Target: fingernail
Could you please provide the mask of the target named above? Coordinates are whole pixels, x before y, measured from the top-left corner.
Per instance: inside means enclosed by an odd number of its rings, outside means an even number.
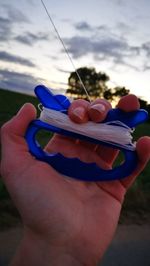
[[[78,107],[73,110],[73,115],[80,119],[81,120],[83,120],[85,116],[85,109],[82,107]]]
[[[89,108],[92,109],[93,109],[101,113],[104,112],[105,112],[106,109],[104,105],[102,104],[96,104],[94,105],[93,105]]]

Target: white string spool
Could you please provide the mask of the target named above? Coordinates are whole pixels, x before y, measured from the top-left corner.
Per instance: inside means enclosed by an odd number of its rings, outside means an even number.
[[[135,149],[135,143],[132,143],[132,138],[133,140],[131,133],[133,133],[133,130],[123,123],[119,121],[115,121],[107,123],[95,123],[91,121],[88,122],[83,124],[77,124],[70,120],[70,118],[65,114],[59,111],[54,110],[43,107],[43,109],[40,115],[40,120],[47,123],[51,125],[68,131],[73,132],[101,141],[103,141],[110,144],[114,144],[119,147],[125,148],[125,149],[134,151]]]

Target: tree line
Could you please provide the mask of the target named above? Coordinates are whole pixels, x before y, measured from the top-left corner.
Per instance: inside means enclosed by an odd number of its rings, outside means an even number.
[[[88,93],[91,100],[93,100],[97,98],[104,98],[110,101],[114,101],[115,100],[117,101],[122,97],[129,94],[130,90],[123,87],[117,86],[113,88],[109,88],[108,84],[107,84],[110,79],[110,78],[106,73],[102,72],[96,72],[95,68],[92,68],[82,67],[77,69],[77,71]],[[68,79],[68,84],[67,95],[72,97],[73,99],[77,99],[79,98],[88,100],[85,92],[82,85],[76,72],[75,71],[70,74],[70,75]],[[146,109],[149,113],[150,115],[150,104],[146,103],[148,102],[140,98],[139,99],[141,107],[141,108]]]

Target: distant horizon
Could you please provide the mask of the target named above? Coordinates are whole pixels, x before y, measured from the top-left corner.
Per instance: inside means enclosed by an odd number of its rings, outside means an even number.
[[[1,91],[2,90],[13,92],[19,93],[31,96],[35,96],[36,98],[35,92],[34,94],[34,89],[36,86],[35,87],[34,85],[33,90],[27,90],[27,91],[23,89],[22,90],[20,89],[15,89],[17,90],[10,88],[4,88],[0,87]],[[60,90],[58,89],[48,88],[52,90],[54,94],[60,94]],[[43,85],[45,84],[40,84]]]
[[[33,87],[33,91],[20,90],[18,89],[19,90],[15,89],[17,90],[6,88],[4,88],[0,87],[0,90],[4,90],[10,92],[19,93],[24,95],[31,96],[36,98],[36,96],[34,92],[34,88]],[[61,91],[57,89],[48,88],[51,89],[52,89],[54,94],[61,94]],[[139,97],[136,95],[138,98],[139,99],[143,100],[148,104],[150,104],[150,102],[149,102],[145,99],[144,99],[141,97]],[[114,99],[111,103],[114,102],[113,104],[113,108],[115,107],[117,103],[116,102]],[[65,96],[65,93],[64,94]]]

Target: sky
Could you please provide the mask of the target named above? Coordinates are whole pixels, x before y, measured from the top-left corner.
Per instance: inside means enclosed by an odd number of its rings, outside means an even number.
[[[110,77],[110,81],[108,85],[112,88],[116,86],[125,86],[131,93],[135,94],[150,103],[150,17],[150,0],[144,0],[72,0],[50,1],[44,0],[46,6],[60,35],[63,40],[76,68],[87,66],[88,67],[95,67],[97,72],[101,71],[106,73]],[[69,75],[74,70],[64,51],[61,43],[58,39],[55,32],[41,3],[41,0],[0,0],[0,86],[1,88],[24,92],[28,94],[33,94],[34,87],[39,84],[43,84],[54,89],[58,92],[65,93]]]

